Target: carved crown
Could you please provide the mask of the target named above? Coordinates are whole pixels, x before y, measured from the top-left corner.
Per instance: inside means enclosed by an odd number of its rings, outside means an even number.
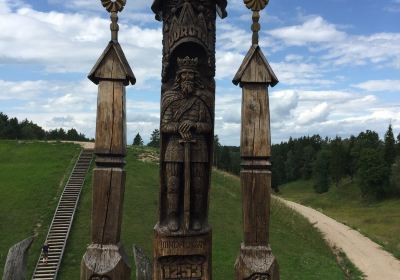
[[[186,71],[188,70],[196,72],[199,70],[197,70],[198,62],[198,58],[191,58],[187,56],[184,58],[177,58],[178,72]]]

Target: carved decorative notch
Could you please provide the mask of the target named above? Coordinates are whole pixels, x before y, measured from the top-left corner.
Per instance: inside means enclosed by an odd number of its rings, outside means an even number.
[[[254,274],[253,274],[249,277],[244,280],[268,280],[270,279],[268,274],[264,274],[256,273]]]

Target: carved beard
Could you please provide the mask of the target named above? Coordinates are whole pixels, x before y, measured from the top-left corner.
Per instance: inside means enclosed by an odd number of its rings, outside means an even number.
[[[182,93],[186,96],[190,95],[194,90],[194,83],[191,81],[183,81],[181,84]]]

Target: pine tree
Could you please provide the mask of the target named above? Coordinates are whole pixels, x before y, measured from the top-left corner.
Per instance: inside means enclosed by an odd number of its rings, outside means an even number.
[[[359,181],[359,185],[361,192],[364,197],[374,198],[378,199],[384,197],[387,191],[389,175],[389,169],[384,160],[382,154],[378,149],[373,149],[367,148],[361,150],[357,175]]]
[[[343,177],[345,173],[345,163],[344,165],[345,157],[345,151],[342,140],[340,137],[336,137],[335,139],[331,141],[330,146],[331,153],[330,162],[330,171],[331,177],[337,188],[340,181]]]
[[[399,156],[400,156],[400,132],[397,136],[396,147],[396,155]]]
[[[395,141],[391,125],[390,124],[386,133],[385,132],[384,143],[384,159],[387,166],[389,167],[394,163],[396,156],[396,152]]]
[[[150,138],[150,142],[146,145],[148,146],[158,148],[160,147],[160,131],[157,129],[155,129],[152,133]]]
[[[133,141],[133,145],[136,146],[143,146],[143,142],[142,138],[138,132],[137,135],[135,137]]]
[[[328,191],[329,189],[330,181],[329,170],[330,154],[328,150],[324,149],[323,149],[318,152],[316,160],[314,165],[314,169],[313,176],[315,181],[314,184],[314,188],[317,193],[323,193]]]

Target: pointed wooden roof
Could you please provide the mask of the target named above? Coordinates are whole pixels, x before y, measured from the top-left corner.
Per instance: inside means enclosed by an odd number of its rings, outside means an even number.
[[[116,41],[111,40],[108,45],[90,72],[88,78],[96,84],[98,84],[100,80],[122,80],[125,85],[134,84],[136,83],[136,79],[125,56],[120,44]]]
[[[246,55],[241,65],[232,82],[236,85],[240,83],[263,83],[271,85],[272,88],[279,82],[276,76],[264,55],[258,44],[253,44],[250,49]]]

